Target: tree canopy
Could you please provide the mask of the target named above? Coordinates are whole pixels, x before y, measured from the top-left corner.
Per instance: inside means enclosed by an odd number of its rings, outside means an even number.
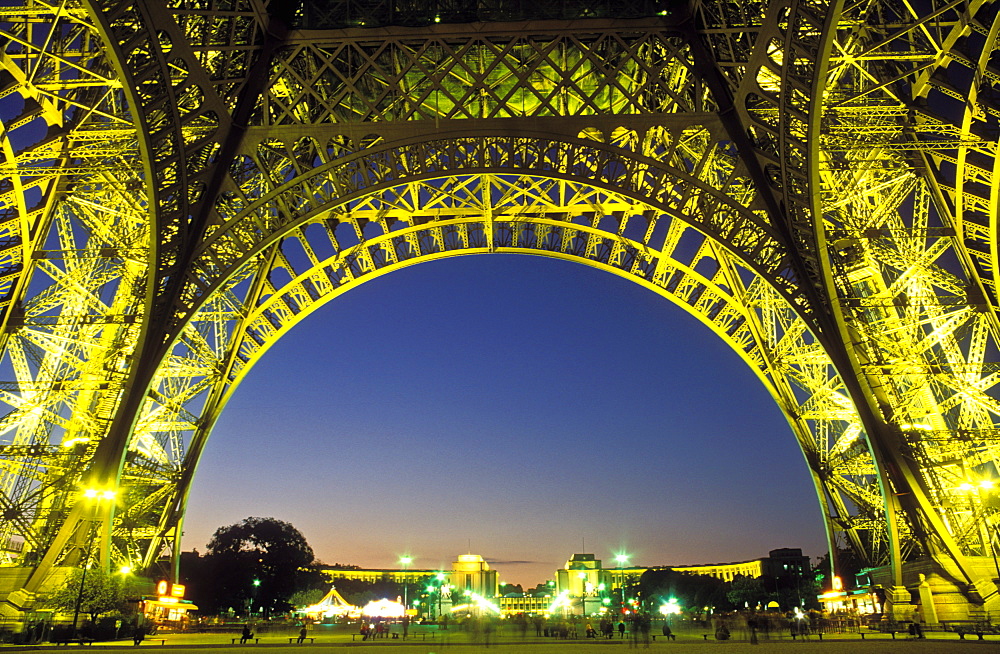
[[[126,612],[126,595],[122,575],[109,574],[98,568],[85,570],[75,569],[68,575],[64,584],[49,595],[45,602],[46,606],[65,613],[75,612],[79,598],[80,613],[88,617],[95,623],[100,615],[114,611]]]
[[[289,599],[299,589],[307,568],[314,563],[314,553],[303,535],[292,524],[273,518],[248,517],[239,523],[218,528],[207,546],[205,561],[206,574],[211,585],[203,595],[208,602],[208,610],[217,612],[232,608],[238,612],[261,610],[264,615],[289,609]]]

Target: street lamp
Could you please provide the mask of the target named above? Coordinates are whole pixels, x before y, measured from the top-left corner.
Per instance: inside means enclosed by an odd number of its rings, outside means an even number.
[[[408,589],[407,582],[407,577],[406,572],[409,564],[413,561],[412,557],[408,556],[403,556],[398,560],[403,567],[404,574],[402,575],[403,579],[404,591],[404,600],[403,605],[405,610],[407,606],[407,593]]]
[[[619,586],[621,593],[621,606],[624,611],[625,601],[624,576],[622,569],[623,565],[624,564],[628,563],[630,556],[624,553],[615,554],[615,559],[618,565],[619,575]]]
[[[445,582],[447,578],[444,573],[439,572],[436,576],[438,583],[438,604],[437,619],[442,618],[442,605],[443,595],[445,591]]]
[[[254,578],[252,581],[252,585],[250,597],[248,599],[248,606],[247,619],[249,620],[252,615],[252,610],[253,604],[256,598],[257,590],[261,584],[261,580],[258,578]]]
[[[88,488],[83,491],[83,497],[91,502],[91,513],[86,531],[87,543],[86,549],[82,563],[82,567],[80,583],[74,609],[74,615],[72,628],[74,635],[78,635],[77,630],[78,620],[83,598],[86,577],[92,551],[93,540],[90,533],[96,520],[96,514],[101,500],[113,500],[116,494],[114,490],[103,490],[92,488]]]

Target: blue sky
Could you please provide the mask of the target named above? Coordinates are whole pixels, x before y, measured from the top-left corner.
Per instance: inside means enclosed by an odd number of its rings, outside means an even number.
[[[416,265],[375,279],[331,302],[291,331],[250,373],[224,412],[198,469],[189,503],[183,547],[202,550],[216,528],[252,516],[273,516],[298,526],[322,561],[395,568],[400,554],[412,555],[414,568],[448,567],[457,554],[473,551],[492,561],[502,580],[534,586],[584,547],[611,565],[615,551],[629,552],[635,565],[695,564],[753,559],[779,547],[798,547],[814,558],[827,552],[818,503],[803,458],[779,409],[740,358],[694,318],[662,298],[626,280],[585,266],[536,256],[492,255],[455,258]]]

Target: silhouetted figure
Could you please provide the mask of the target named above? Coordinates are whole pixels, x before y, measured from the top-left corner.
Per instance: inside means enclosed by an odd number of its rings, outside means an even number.
[[[298,638],[296,643],[302,644],[307,636],[307,629],[304,624],[300,629]]]
[[[251,632],[249,626],[245,625],[242,630],[241,635],[240,643],[244,644],[253,637],[253,632]]]
[[[139,645],[143,642],[146,632],[145,627],[139,624],[135,629],[133,633],[133,637],[134,647]]]

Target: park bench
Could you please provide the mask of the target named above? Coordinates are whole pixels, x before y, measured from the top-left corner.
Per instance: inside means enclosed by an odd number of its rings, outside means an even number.
[[[151,638],[147,636],[144,640],[137,644],[141,644],[142,642],[151,641],[157,641],[159,642],[161,646],[165,645],[165,638],[156,638],[158,637]]]
[[[880,622],[869,625],[868,628],[873,632],[884,634],[889,634],[894,641],[896,638],[896,634],[910,635],[909,626],[909,622]],[[866,638],[863,629],[860,633],[862,640]]]
[[[94,638],[82,637],[74,637],[70,638],[59,639],[52,642],[56,645],[67,645],[71,644],[88,645],[92,645],[95,640]]]
[[[951,631],[958,634],[963,641],[966,635],[976,634],[979,640],[985,640],[983,635],[996,635],[1000,634],[1000,625],[993,625],[986,621],[941,621],[945,631]]]
[[[241,636],[237,637],[231,638],[231,644],[235,644],[239,641],[243,640]],[[248,641],[252,640],[255,644],[259,644],[259,637],[253,637],[246,640]],[[242,643],[245,644],[247,643]]]
[[[289,637],[288,640],[289,644],[291,644],[296,641],[300,640],[300,637],[296,636],[292,637]],[[301,640],[307,640],[312,644],[314,641],[314,637],[302,637]]]

